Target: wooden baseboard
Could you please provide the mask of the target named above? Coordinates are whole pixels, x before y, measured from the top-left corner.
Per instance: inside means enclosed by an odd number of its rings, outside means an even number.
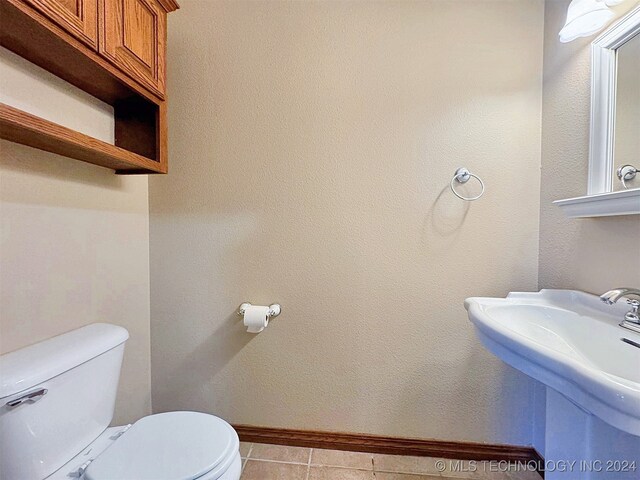
[[[380,436],[376,435],[302,430],[264,427],[244,425],[233,425],[242,441],[305,447],[368,452],[373,453],[424,456],[450,458],[464,460],[494,460],[514,462],[530,462],[535,461],[541,468],[545,462],[535,449],[530,447],[424,439]]]

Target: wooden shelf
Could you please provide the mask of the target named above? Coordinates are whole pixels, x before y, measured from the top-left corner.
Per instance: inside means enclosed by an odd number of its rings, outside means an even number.
[[[166,173],[166,168],[158,162],[143,156],[105,142],[7,105],[0,103],[0,138],[97,165],[113,169],[122,174]]]

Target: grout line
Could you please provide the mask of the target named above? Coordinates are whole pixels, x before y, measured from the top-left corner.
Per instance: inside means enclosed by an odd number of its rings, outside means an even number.
[[[326,467],[347,470],[369,471],[369,472],[373,471],[373,468],[369,469],[368,467],[356,466],[351,466],[339,465],[319,463],[311,463],[310,466],[319,467]],[[400,472],[390,471],[385,473],[402,473]]]
[[[250,445],[250,447],[246,457],[247,459],[250,458],[252,452],[253,450],[254,444],[253,441]]]
[[[246,457],[245,458],[243,463],[242,464],[241,473],[243,473],[246,466],[248,460],[253,449],[253,443],[251,443]]]
[[[312,456],[313,448],[310,448],[309,453],[308,459],[307,468],[306,480],[309,480],[310,472],[311,460]]]
[[[250,460],[258,462],[275,463],[285,464],[296,465],[308,465],[308,463],[306,462],[280,461],[282,460],[261,459],[257,458],[250,458]],[[247,460],[249,459],[248,457]]]

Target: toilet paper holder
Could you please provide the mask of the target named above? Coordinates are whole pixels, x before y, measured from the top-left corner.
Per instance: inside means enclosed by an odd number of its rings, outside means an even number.
[[[280,304],[276,303],[269,305],[269,309],[267,314],[269,318],[275,317],[279,315],[281,311],[281,307]],[[243,302],[240,306],[237,313],[240,316],[244,316],[245,312],[248,307],[252,306],[252,304],[248,302]]]

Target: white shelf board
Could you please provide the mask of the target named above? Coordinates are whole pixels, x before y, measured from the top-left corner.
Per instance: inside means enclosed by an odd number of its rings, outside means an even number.
[[[566,215],[571,218],[597,217],[604,216],[627,215],[640,214],[640,188],[617,191],[559,200],[552,202],[561,208]]]

